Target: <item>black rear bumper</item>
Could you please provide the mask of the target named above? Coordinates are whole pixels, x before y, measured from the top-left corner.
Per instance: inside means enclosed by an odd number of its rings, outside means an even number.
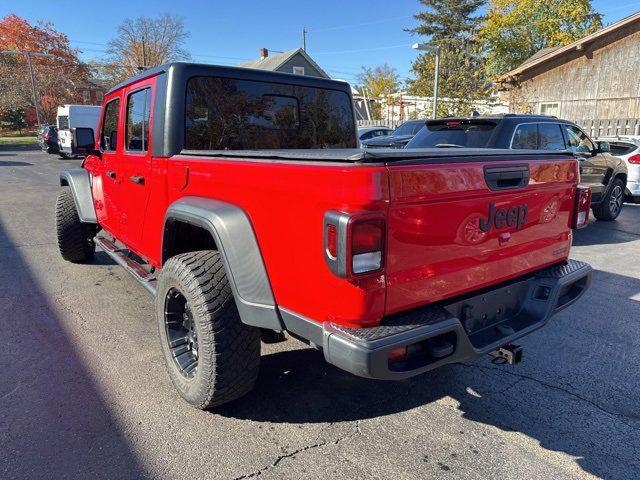
[[[287,329],[297,336],[302,337],[322,347],[326,361],[358,376],[380,379],[404,379],[450,363],[466,362],[497,349],[545,325],[553,315],[576,301],[590,286],[592,268],[586,263],[570,260],[566,264],[542,270],[529,277],[447,303],[433,305],[385,318],[380,326],[372,328],[349,328],[328,322],[322,325],[302,318],[283,309],[282,314]],[[406,359],[390,362],[390,351],[408,346]]]

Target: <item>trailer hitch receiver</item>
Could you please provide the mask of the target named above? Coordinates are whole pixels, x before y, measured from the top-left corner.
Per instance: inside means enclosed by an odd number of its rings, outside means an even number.
[[[500,364],[508,363],[512,365],[520,363],[522,361],[523,353],[523,347],[518,345],[508,344],[496,350],[489,352],[489,355],[493,357],[493,363]]]

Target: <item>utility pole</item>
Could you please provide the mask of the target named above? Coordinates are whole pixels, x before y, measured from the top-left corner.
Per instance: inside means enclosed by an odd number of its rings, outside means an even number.
[[[435,53],[435,61],[434,82],[433,105],[432,118],[436,119],[437,113],[438,93],[439,73],[440,51],[439,45],[426,43],[426,44],[415,43],[412,48],[417,50]]]
[[[30,52],[25,52],[9,50],[4,51],[0,51],[0,54],[17,55],[22,55],[26,56],[27,60],[31,83],[35,110],[38,127],[41,125],[39,110],[38,105],[38,97],[35,77],[32,64],[32,57],[51,58],[55,58],[55,56],[51,54],[47,54]]]
[[[308,32],[305,26],[302,29],[302,47],[305,52],[306,52],[306,35]]]

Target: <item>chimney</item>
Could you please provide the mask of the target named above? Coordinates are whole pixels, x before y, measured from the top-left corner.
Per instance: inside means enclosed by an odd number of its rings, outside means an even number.
[[[269,53],[267,48],[261,48],[259,52],[260,54],[260,59],[263,60],[268,57],[268,55]]]

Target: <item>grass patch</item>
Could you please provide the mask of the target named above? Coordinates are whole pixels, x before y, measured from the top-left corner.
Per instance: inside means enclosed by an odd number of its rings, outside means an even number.
[[[37,143],[37,137],[35,136],[10,137],[5,137],[3,135],[0,139],[0,145],[31,145]]]

